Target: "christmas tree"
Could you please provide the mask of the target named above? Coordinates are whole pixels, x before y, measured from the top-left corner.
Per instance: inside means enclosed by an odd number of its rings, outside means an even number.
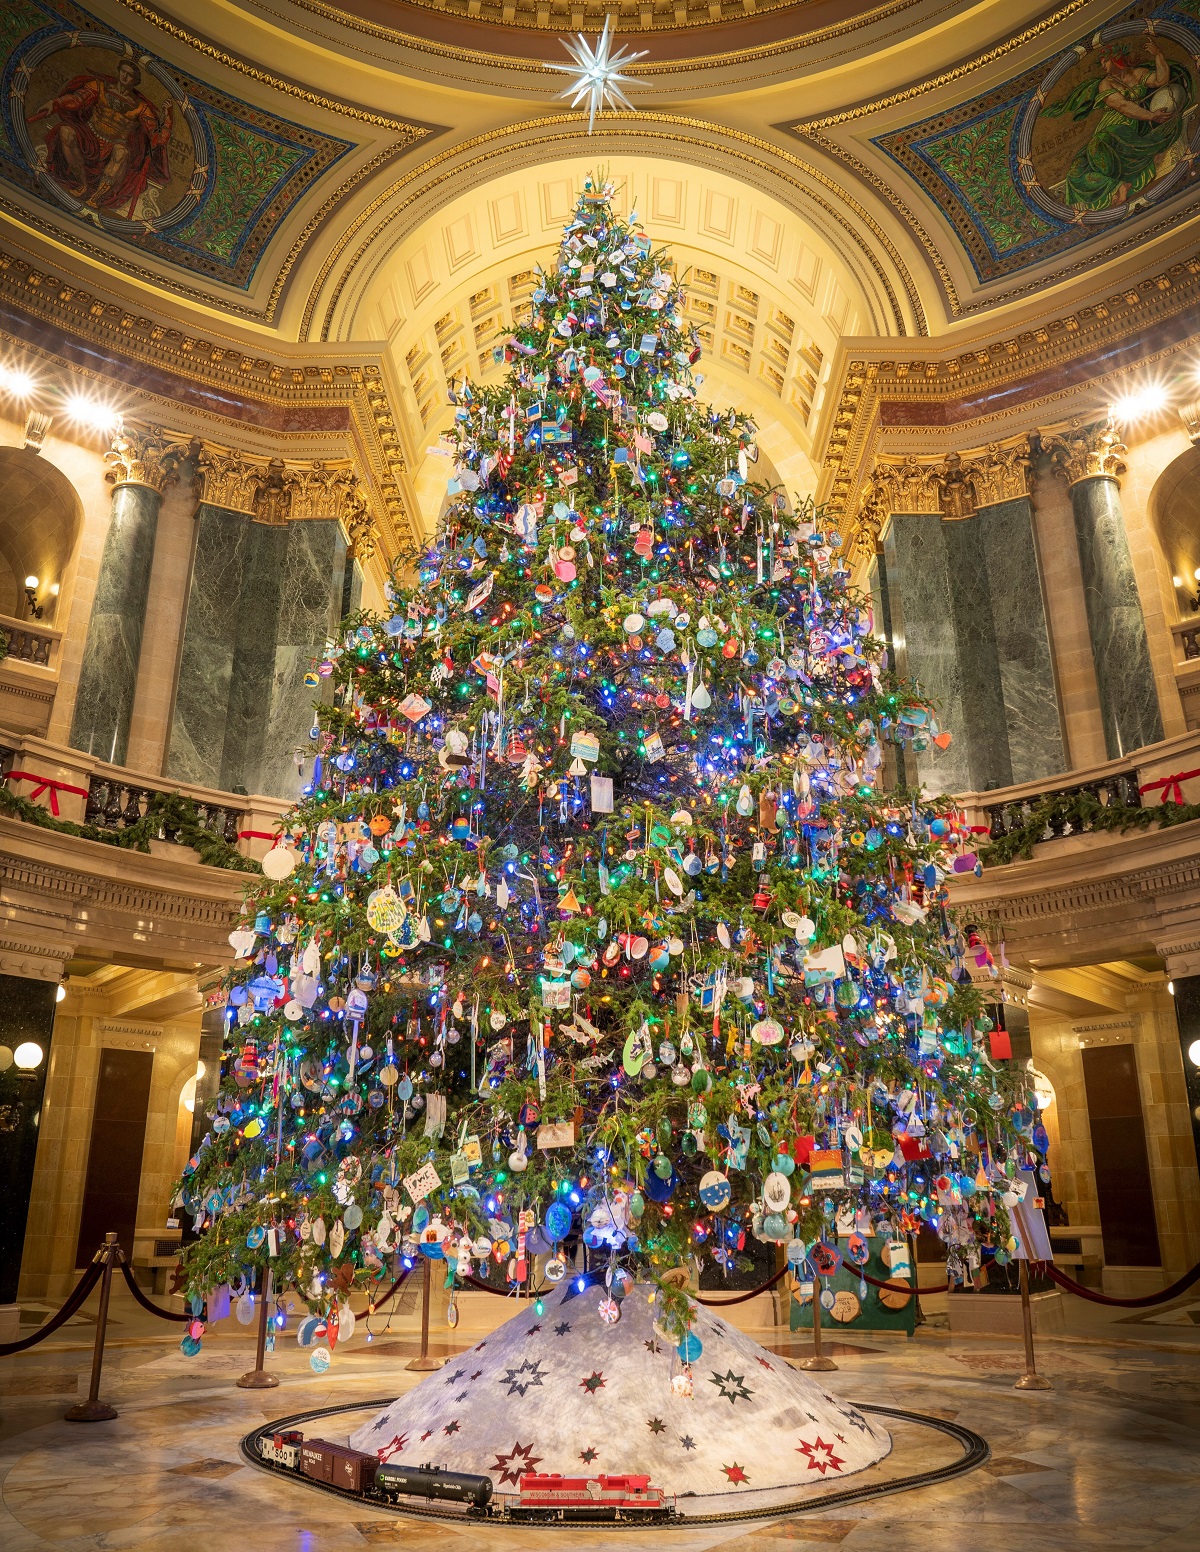
[[[576,1236],[611,1291],[600,1312],[613,1320],[632,1278],[655,1281],[664,1328],[682,1334],[690,1317],[682,1270],[708,1260],[729,1269],[751,1237],[785,1246],[793,1264],[835,1231],[903,1233],[931,1223],[963,1272],[987,1246],[1005,1258],[1010,1233],[1002,1198],[1040,1139],[1023,1072],[989,1058],[989,1022],[967,966],[988,958],[948,914],[945,877],[975,862],[956,816],[884,782],[890,751],[941,739],[931,707],[892,673],[825,514],[755,480],[754,425],[697,401],[697,341],[669,255],[613,210],[612,189],[588,182],[525,319],[498,350],[503,383],[454,390],[452,503],[408,585],[393,585],[391,616],[355,615],[318,671],[333,681],[312,776],[233,936],[227,1071],[210,1127],[180,1186],[200,1235],[184,1256],[194,1296],[267,1267],[322,1311],[357,1284],[390,1281],[397,1257],[434,1256],[450,1284],[485,1270],[511,1282],[562,1278]]]

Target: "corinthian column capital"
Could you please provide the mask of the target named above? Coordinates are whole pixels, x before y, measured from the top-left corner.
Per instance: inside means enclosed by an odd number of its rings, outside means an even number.
[[[1110,419],[1086,426],[1074,421],[1063,434],[1042,436],[1042,449],[1050,454],[1055,472],[1061,475],[1072,486],[1086,479],[1103,478],[1112,480],[1119,485],[1119,477],[1127,468],[1121,456],[1127,451]]]
[[[107,467],[105,478],[112,486],[137,485],[146,487],[161,495],[167,486],[177,479],[179,466],[187,452],[186,446],[168,438],[160,428],[139,429],[123,428],[114,435],[109,449],[103,457]]]

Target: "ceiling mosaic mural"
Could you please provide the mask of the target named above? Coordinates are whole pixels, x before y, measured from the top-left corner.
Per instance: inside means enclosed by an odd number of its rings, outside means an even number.
[[[1039,264],[1168,202],[1195,198],[1200,142],[1200,0],[1171,0],[1166,4],[1137,4],[1058,54],[970,100],[871,141],[915,179],[953,226],[981,282],[1002,278]]]
[[[246,290],[273,236],[312,186],[356,148],[356,142],[329,135],[234,97],[144,51],[69,0],[4,0],[0,13],[0,180],[56,211],[195,274]]]

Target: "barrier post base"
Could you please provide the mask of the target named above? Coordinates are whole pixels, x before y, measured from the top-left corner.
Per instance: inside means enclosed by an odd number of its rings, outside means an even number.
[[[235,1383],[236,1387],[249,1390],[263,1390],[275,1388],[279,1385],[278,1377],[262,1369],[246,1372]]]
[[[64,1420],[84,1422],[102,1421],[115,1419],[119,1415],[116,1409],[110,1405],[101,1401],[85,1401],[72,1406],[64,1415]]]

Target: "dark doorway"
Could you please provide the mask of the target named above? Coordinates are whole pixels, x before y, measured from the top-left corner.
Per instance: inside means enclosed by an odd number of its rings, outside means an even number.
[[[76,1268],[86,1266],[108,1231],[115,1231],[127,1257],[132,1257],[153,1059],[153,1053],[142,1051],[103,1050],[101,1055],[76,1260]]]
[[[1141,1106],[1135,1052],[1132,1045],[1083,1048],[1082,1055],[1094,1168],[1106,1265],[1119,1266],[1157,1266],[1161,1265],[1144,1122]]]

